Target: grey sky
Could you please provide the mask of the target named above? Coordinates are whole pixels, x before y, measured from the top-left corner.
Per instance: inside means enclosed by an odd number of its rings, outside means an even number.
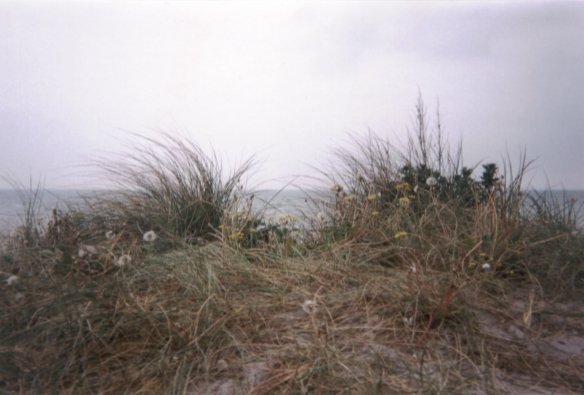
[[[101,151],[117,151],[122,129],[151,135],[156,128],[187,134],[206,146],[211,145],[232,164],[255,153],[266,159],[259,178],[278,181],[265,184],[275,188],[293,175],[311,173],[305,163],[315,164],[324,158],[327,148],[344,139],[347,131],[362,133],[370,128],[380,135],[403,141],[420,91],[432,115],[439,98],[442,121],[452,143],[463,137],[464,159],[469,166],[481,160],[497,160],[508,151],[514,159],[525,148],[529,159],[537,159],[532,174],[534,187],[546,186],[546,175],[553,186],[584,190],[584,2],[328,2],[324,3],[86,2],[0,2],[0,172],[12,174],[24,182],[43,175],[49,187],[81,187],[85,181],[76,166]],[[0,179],[0,188],[8,186]]]

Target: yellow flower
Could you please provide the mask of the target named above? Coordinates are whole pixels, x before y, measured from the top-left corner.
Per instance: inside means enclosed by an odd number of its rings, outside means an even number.
[[[372,214],[374,216],[376,216],[380,213],[377,211],[373,211]]]
[[[409,199],[413,199],[412,200],[416,198],[416,196],[414,195],[409,195]]]
[[[235,241],[240,240],[244,237],[244,234],[242,232],[238,232],[231,235],[230,238]]]
[[[411,189],[409,183],[405,182],[396,186],[396,189],[401,190],[410,191]]]
[[[469,261],[468,267],[471,268],[475,267],[477,265],[476,262],[472,261],[470,263]]]
[[[404,231],[399,231],[401,232],[397,232],[394,237],[396,238],[396,239],[407,235],[408,234]]]
[[[487,254],[483,252],[481,253],[480,254],[481,257],[486,257],[487,255]]]
[[[399,203],[405,205],[409,204],[410,203],[410,199],[407,197],[403,197],[399,199]]]
[[[356,199],[356,195],[348,195],[344,197],[344,200],[349,201],[353,199]]]
[[[368,198],[369,201],[373,201],[376,200],[376,196],[374,195],[369,195]]]
[[[331,191],[334,191],[338,193],[343,191],[344,189],[345,188],[341,185],[333,185],[335,186],[331,187]]]

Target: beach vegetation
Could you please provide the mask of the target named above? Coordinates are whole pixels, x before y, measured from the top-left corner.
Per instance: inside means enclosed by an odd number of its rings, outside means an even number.
[[[575,394],[584,390],[584,360],[581,353],[584,311],[584,238],[579,203],[569,195],[559,200],[549,191],[537,194],[523,184],[530,164],[523,152],[516,168],[508,157],[500,163],[463,165],[461,148],[450,150],[438,117],[434,130],[428,131],[425,106],[418,101],[409,142],[400,150],[374,133],[349,137],[351,148],[333,148],[331,161],[320,168],[323,195],[311,199],[295,213],[267,214],[245,182],[255,165],[252,159],[226,174],[217,154],[206,155],[196,143],[162,132],[158,138],[137,137],[129,152],[115,161],[99,162],[107,177],[118,184],[120,190],[86,198],[83,205],[55,211],[41,222],[43,184],[19,190],[25,213],[21,225],[0,246],[0,393],[201,394],[371,394],[402,393],[433,394],[509,394],[525,388]]]

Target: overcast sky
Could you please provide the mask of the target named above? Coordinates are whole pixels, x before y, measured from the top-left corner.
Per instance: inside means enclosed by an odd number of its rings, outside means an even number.
[[[498,160],[508,152],[515,159],[524,148],[529,159],[536,159],[530,178],[535,187],[546,186],[546,176],[553,187],[584,190],[584,2],[327,2],[323,3],[271,2],[109,2],[90,2],[0,2],[0,175],[10,174],[27,184],[29,177],[45,179],[48,187],[78,188],[84,185],[83,170],[75,167],[102,151],[118,151],[123,129],[151,135],[154,128],[188,135],[206,147],[212,146],[228,161],[235,163],[255,153],[265,160],[260,177],[272,188],[286,182],[292,175],[311,174],[307,166],[325,158],[327,148],[341,142],[349,132],[363,133],[370,129],[397,142],[405,139],[419,91],[433,115],[438,98],[443,125],[452,143],[462,138],[466,165]],[[9,186],[0,179],[0,188]]]

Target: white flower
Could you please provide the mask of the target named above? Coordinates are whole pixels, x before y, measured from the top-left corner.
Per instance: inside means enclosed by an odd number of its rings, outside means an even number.
[[[482,269],[487,270],[491,269],[491,265],[489,263],[485,263],[482,265]]]
[[[412,272],[414,273],[418,272],[417,271],[415,264],[412,264]]]
[[[6,283],[9,287],[10,286],[14,284],[17,284],[19,281],[19,277],[17,276],[12,275],[11,277],[10,275],[6,281]]]
[[[108,230],[110,231],[105,232],[105,238],[108,240],[114,239],[116,235],[115,234],[112,230]]]
[[[114,265],[121,268],[122,267],[126,265],[131,263],[131,259],[132,260],[130,256],[126,254],[122,255],[121,255],[117,261],[117,262],[114,263]]]
[[[81,246],[78,250],[78,254],[79,258],[83,259],[87,254],[86,250],[82,247]]]
[[[144,241],[150,243],[155,241],[157,237],[156,233],[152,230],[145,233],[144,232],[143,239]]]
[[[309,314],[313,314],[317,312],[318,311],[317,304],[315,301],[309,300],[307,300],[303,302],[302,308],[305,312]]]
[[[405,324],[408,326],[412,326],[413,324],[413,317],[404,317],[403,319]]]
[[[433,177],[429,177],[426,181],[426,184],[430,186],[435,186],[437,183],[437,179]]]

